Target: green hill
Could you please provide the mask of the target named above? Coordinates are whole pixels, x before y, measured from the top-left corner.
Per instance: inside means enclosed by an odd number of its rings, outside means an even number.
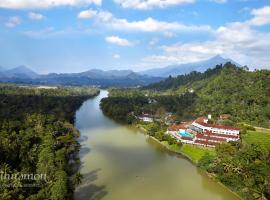
[[[205,82],[201,88],[197,88],[200,83],[194,83],[194,90],[199,96],[198,100],[196,103],[196,111],[201,114],[211,113],[214,115],[218,115],[226,113],[231,114],[235,117],[237,121],[241,120],[252,124],[270,127],[270,70],[264,70],[252,72],[227,64],[223,68],[219,74]]]
[[[218,116],[222,114],[230,114],[235,117],[234,121],[242,121],[256,125],[267,127],[270,127],[270,71],[268,70],[249,71],[245,68],[240,68],[230,63],[228,63],[223,66],[217,66],[213,69],[210,69],[203,73],[197,72],[193,72],[189,74],[179,76],[175,78],[170,77],[167,79],[158,83],[147,86],[142,90],[154,90],[161,93],[180,94],[190,92],[196,93],[198,97],[194,105],[196,113],[200,115],[212,114],[214,116]]]
[[[245,122],[257,126],[270,127],[270,70],[264,70],[250,71],[245,67],[241,68],[229,63],[223,65],[219,65],[212,69],[208,69],[205,73],[197,72],[192,72],[189,74],[177,76],[176,78],[170,77],[160,82],[146,86],[140,89],[111,90],[110,95],[112,97],[124,97],[129,98],[141,96],[142,97],[152,98],[157,101],[157,105],[150,105],[156,107],[156,109],[161,106],[165,108],[167,112],[174,112],[183,120],[187,117],[211,114],[216,118],[222,114],[231,114],[233,117],[230,123]],[[178,105],[182,103],[177,101],[184,98],[178,98],[191,93],[196,97],[187,108]],[[176,100],[171,101],[172,98]]]

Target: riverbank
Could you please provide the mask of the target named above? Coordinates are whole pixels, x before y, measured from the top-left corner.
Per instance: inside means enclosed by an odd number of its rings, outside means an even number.
[[[166,142],[162,141],[160,141],[156,138],[152,136],[150,136],[146,133],[149,132],[143,127],[139,125],[141,124],[136,124],[135,127],[139,129],[145,135],[161,145],[167,150],[173,153],[175,153],[182,156],[190,162],[197,167],[198,167],[198,162],[200,157],[195,157],[197,158],[196,160],[194,156],[194,151],[199,150],[201,157],[206,153],[215,154],[215,150],[212,148],[200,147],[188,144],[183,144],[183,146],[181,147],[177,147],[174,145],[170,145]],[[231,189],[216,179],[215,175],[207,172],[206,170],[200,169],[201,172],[221,186],[239,198],[239,200],[243,200],[243,198],[241,196]],[[182,149],[186,149],[184,148],[191,149],[190,151],[186,151]]]
[[[188,159],[197,166],[198,162],[205,153],[210,153],[208,154],[214,155],[215,154],[215,150],[212,148],[203,147],[192,145],[187,144],[183,144],[181,147],[176,144],[169,145],[167,141],[161,141],[154,137],[155,136],[150,136],[147,134],[148,130],[142,125],[140,124],[136,124],[135,127],[139,128],[141,131],[158,142],[165,147],[166,147],[166,149],[172,152],[181,154],[182,155]]]

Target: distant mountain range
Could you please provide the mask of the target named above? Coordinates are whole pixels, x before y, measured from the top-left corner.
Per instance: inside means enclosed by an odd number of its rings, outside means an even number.
[[[78,73],[52,73],[45,75],[41,75],[37,73],[25,66],[19,66],[12,69],[6,69],[0,66],[0,82],[5,82],[27,84],[57,85],[96,85],[102,87],[108,87],[113,86],[126,87],[143,86],[154,83],[158,82],[169,76],[175,76],[189,73],[193,71],[203,72],[210,68],[214,68],[216,65],[223,64],[230,62],[237,66],[241,66],[232,60],[223,58],[218,55],[214,57],[203,61],[191,63],[175,65],[162,68],[151,69],[137,73],[130,70],[110,70],[106,71],[97,69],[92,69],[84,72]]]
[[[156,68],[148,70],[142,71],[139,73],[146,75],[158,77],[162,77],[175,76],[180,75],[187,74],[193,71],[203,72],[207,70],[208,69],[213,68],[217,65],[222,64],[229,62],[236,65],[236,66],[240,66],[240,65],[231,59],[226,59],[222,57],[219,55],[218,55],[206,60],[205,60],[197,62],[182,64],[177,65],[173,65],[161,68]]]
[[[63,73],[59,74],[55,73],[51,73],[46,75],[41,75],[36,73],[32,70],[25,66],[21,66],[11,69],[6,69],[0,66],[0,82],[5,82],[27,84],[31,84],[54,85],[96,85],[102,87],[117,86],[126,87],[142,85],[146,85],[160,81],[163,78],[157,77],[153,77],[136,73],[130,70],[112,70],[106,71],[94,69],[79,73]]]
[[[30,69],[25,66],[20,66],[10,69],[6,69],[0,66],[0,77],[3,78],[37,78],[39,75]]]

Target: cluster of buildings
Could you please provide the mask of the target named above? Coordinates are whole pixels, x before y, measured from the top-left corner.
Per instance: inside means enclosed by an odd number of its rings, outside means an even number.
[[[211,114],[207,117],[200,117],[193,121],[188,122],[184,122],[180,124],[176,124],[166,123],[168,118],[173,114],[171,113],[166,113],[166,118],[165,123],[169,126],[166,133],[172,136],[183,143],[196,145],[208,147],[214,147],[218,144],[223,142],[238,141],[240,138],[240,129],[232,126],[227,126],[209,123],[210,118],[211,120]],[[160,119],[154,116],[147,113],[144,113],[136,118],[140,120],[146,122],[160,121]],[[228,114],[220,115],[220,120],[228,119],[232,116]]]
[[[215,147],[217,144],[222,142],[237,141],[240,139],[240,129],[235,127],[230,126],[226,126],[208,123],[211,116],[207,118],[205,117],[200,117],[195,120],[196,121],[184,123],[178,125],[174,124],[170,126],[169,127],[166,133],[171,135],[182,142],[183,143],[192,144],[202,146],[211,147]]]

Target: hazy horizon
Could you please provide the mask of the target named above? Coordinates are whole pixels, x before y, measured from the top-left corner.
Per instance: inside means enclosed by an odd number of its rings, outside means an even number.
[[[270,3],[266,0],[259,1],[245,0],[207,0],[203,2],[198,0],[166,0],[148,1],[110,0],[106,1],[98,0],[59,0],[51,1],[7,0],[0,3],[0,20],[1,66],[8,68],[24,65],[41,74],[54,73],[68,73],[81,72],[93,69],[109,70],[114,69],[140,71],[153,68],[159,68],[174,64],[195,62],[208,59],[218,54],[225,58],[229,58],[252,69],[270,68],[270,59],[268,55],[270,51]]]
[[[3,68],[5,70],[10,70],[19,67],[26,67],[31,70],[39,74],[44,75],[52,73],[79,73],[91,70],[101,70],[105,71],[116,70],[124,70],[136,72],[140,72],[145,71],[145,69],[139,70],[134,70],[131,68],[127,68],[121,69],[117,67],[107,69],[105,68],[101,68],[99,69],[98,67],[88,68],[86,70],[82,71],[73,71],[61,72],[57,72],[51,71],[47,73],[38,73],[40,72],[33,70],[35,69],[30,66],[23,65],[13,66],[8,66],[10,67],[2,66],[0,64],[0,68]],[[149,69],[160,69],[169,66],[160,66],[151,68]],[[186,64],[190,64],[188,63],[177,63],[176,65]],[[213,58],[214,57],[209,57],[211,58],[205,59],[208,60],[209,60]],[[197,62],[204,61],[206,61],[204,60],[201,60]],[[220,56],[221,55],[216,55],[215,57],[218,56]],[[223,58],[226,59],[228,58]]]

